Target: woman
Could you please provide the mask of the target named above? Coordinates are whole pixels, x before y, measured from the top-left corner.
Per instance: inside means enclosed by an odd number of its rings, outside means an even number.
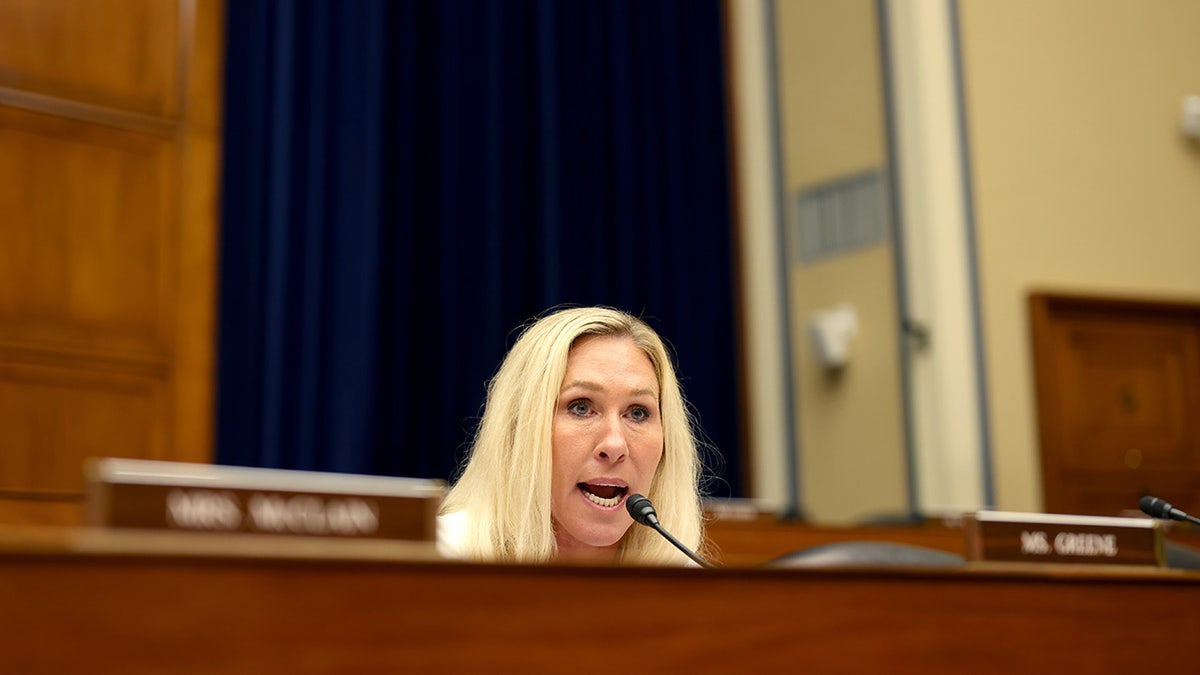
[[[439,518],[439,547],[445,555],[473,560],[539,562],[548,560],[687,565],[687,558],[654,530],[635,525],[625,509],[626,499],[639,492],[654,502],[660,522],[681,542],[696,551],[703,539],[699,484],[701,468],[690,418],[668,354],[661,339],[646,323],[624,312],[604,307],[567,308],[547,315],[526,327],[490,382],[483,417],[465,468],[444,501]]]

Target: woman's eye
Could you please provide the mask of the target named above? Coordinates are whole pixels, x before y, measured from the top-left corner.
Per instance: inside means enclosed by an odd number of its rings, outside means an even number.
[[[644,421],[650,418],[650,411],[644,407],[638,406],[631,410],[630,416],[636,421]]]
[[[570,402],[567,406],[567,410],[577,415],[586,415],[590,410],[590,404],[585,400],[578,400]]]

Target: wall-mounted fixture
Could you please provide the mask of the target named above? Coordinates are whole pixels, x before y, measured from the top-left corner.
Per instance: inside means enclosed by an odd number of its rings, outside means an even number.
[[[850,356],[850,346],[858,331],[858,321],[856,309],[851,304],[840,304],[830,309],[817,311],[812,314],[809,321],[809,328],[817,362],[828,369],[840,369],[848,364]]]
[[[1190,138],[1195,139],[1200,139],[1200,96],[1194,95],[1184,97],[1182,108],[1182,129],[1184,134]]]

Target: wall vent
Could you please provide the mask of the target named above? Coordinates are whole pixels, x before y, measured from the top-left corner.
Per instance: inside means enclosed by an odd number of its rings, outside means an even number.
[[[890,228],[890,212],[885,170],[876,169],[868,172],[792,193],[789,211],[789,226],[793,262],[812,262],[887,242]]]

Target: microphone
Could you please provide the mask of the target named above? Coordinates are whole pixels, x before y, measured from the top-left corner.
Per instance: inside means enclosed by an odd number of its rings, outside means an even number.
[[[656,511],[650,500],[643,495],[635,493],[629,497],[626,503],[627,510],[635,522],[650,527],[655,530],[692,560],[702,567],[716,569],[713,565],[699,556],[674,537],[661,526],[657,517]]]
[[[1200,525],[1200,519],[1192,516],[1174,507],[1164,500],[1148,495],[1141,497],[1139,503],[1140,509],[1145,513],[1155,518],[1185,521]]]

